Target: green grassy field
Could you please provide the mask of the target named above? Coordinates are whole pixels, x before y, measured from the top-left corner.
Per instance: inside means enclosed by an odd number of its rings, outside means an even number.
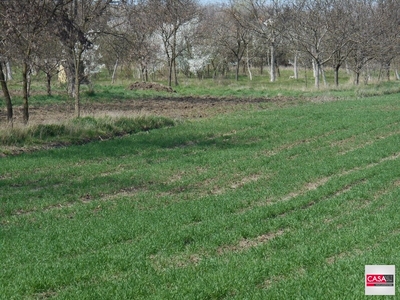
[[[88,144],[0,158],[0,299],[313,299],[359,299],[364,297],[364,265],[369,264],[393,264],[400,267],[400,216],[398,212],[400,192],[400,103],[397,94],[324,102],[294,102],[282,107],[277,103],[260,104],[249,109],[201,120],[185,121],[174,126]]]

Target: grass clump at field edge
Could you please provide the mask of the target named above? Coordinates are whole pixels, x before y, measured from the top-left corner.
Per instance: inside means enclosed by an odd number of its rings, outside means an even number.
[[[77,118],[71,119],[63,123],[45,124],[37,124],[24,127],[7,128],[0,130],[0,145],[4,146],[13,146],[24,147],[57,142],[63,144],[78,144],[90,141],[109,138],[126,134],[130,134],[168,126],[173,126],[175,121],[166,117],[156,116],[120,117],[119,118],[107,117],[96,118],[87,116],[88,117]],[[0,146],[0,152],[3,151]]]

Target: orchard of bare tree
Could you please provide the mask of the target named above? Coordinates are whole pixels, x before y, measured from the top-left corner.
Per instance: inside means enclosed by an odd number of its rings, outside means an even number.
[[[80,86],[85,83],[93,87],[96,72],[106,69],[112,82],[123,68],[142,81],[153,80],[158,73],[164,75],[169,86],[179,85],[179,76],[195,77],[199,78],[225,76],[229,70],[235,70],[237,80],[242,66],[250,80],[255,67],[262,73],[266,66],[270,72],[267,80],[273,82],[279,80],[279,67],[284,65],[293,67],[292,78],[297,79],[300,71],[305,68],[312,68],[315,85],[318,89],[322,83],[326,84],[325,70],[334,70],[334,84],[339,85],[339,71],[345,69],[347,73],[351,73],[355,84],[367,83],[373,71],[382,80],[389,80],[391,72],[398,78],[400,35],[400,6],[397,1],[363,0],[332,0],[320,1],[298,0],[279,1],[255,0],[232,0],[223,4],[203,4],[195,0],[174,0],[104,1],[68,0],[50,1],[42,0],[26,1],[9,0],[0,2],[0,80],[9,122],[13,121],[13,96],[8,87],[9,82],[18,79],[23,97],[23,119],[26,124],[29,119],[29,93],[31,77],[40,72],[46,74],[47,92],[51,95],[51,86],[60,72],[64,73],[68,94],[74,98],[76,117],[80,116]]]

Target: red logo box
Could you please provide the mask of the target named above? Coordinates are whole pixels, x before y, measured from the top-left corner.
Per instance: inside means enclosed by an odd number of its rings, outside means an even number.
[[[394,275],[392,274],[366,274],[366,285],[369,286],[394,286]]]

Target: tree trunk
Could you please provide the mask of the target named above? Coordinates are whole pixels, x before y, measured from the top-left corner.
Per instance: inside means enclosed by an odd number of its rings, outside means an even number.
[[[176,60],[174,57],[173,64],[174,78],[174,82],[175,86],[178,86],[179,85],[178,80],[177,71],[176,64]]]
[[[323,66],[320,65],[319,69],[320,71],[320,73],[322,77],[324,85],[325,86],[327,85],[325,73]]]
[[[29,106],[28,102],[29,98],[29,84],[28,80],[29,80],[28,76],[29,68],[29,64],[26,62],[24,62],[23,67],[23,113],[23,121],[25,125],[27,125],[29,120]]]
[[[172,59],[170,58],[168,62],[168,86],[171,87],[172,87],[172,73],[173,69],[172,64]]]
[[[66,64],[64,68],[66,74],[67,80],[67,92],[70,97],[75,97],[75,84],[76,80],[75,76],[76,72],[75,67],[75,59],[73,59],[73,55],[71,59],[70,57],[66,62]]]
[[[270,82],[274,82],[276,81],[275,64],[275,48],[273,43],[270,47],[270,63]]]
[[[252,79],[252,74],[250,66],[249,55],[248,44],[246,48],[247,60],[247,67],[249,75],[249,79],[252,80],[253,78]]]
[[[172,56],[173,63],[174,81],[175,86],[178,86],[178,79],[177,75],[176,60],[177,56],[176,52],[177,44],[177,28],[175,28],[173,38]]]
[[[315,59],[312,59],[313,74],[313,77],[316,78],[318,73],[317,71],[317,67]]]
[[[337,86],[338,88],[339,84],[339,70],[341,65],[340,64],[336,64],[334,68],[334,78],[335,86]]]
[[[115,78],[116,72],[118,65],[118,59],[117,59],[114,66],[112,76],[112,84],[116,83],[115,82]]]
[[[0,81],[6,104],[7,108],[7,119],[8,123],[12,126],[13,122],[13,110],[12,103],[8,88],[4,72],[3,71],[3,66],[1,62],[0,63]]]
[[[239,79],[240,65],[240,61],[241,61],[238,57],[237,60],[236,68],[236,72],[235,76],[237,82]]]
[[[81,65],[81,57],[82,53],[81,49],[76,50],[79,53],[75,53],[75,91],[74,95],[75,103],[75,117],[78,118],[80,117],[80,92],[81,78],[80,73]]]
[[[381,64],[379,69],[378,76],[378,81],[381,81],[382,69],[382,64]]]
[[[9,61],[7,61],[5,65],[6,65],[6,81],[9,81],[13,79],[12,76],[12,72],[11,65]]]
[[[349,67],[348,64],[347,60],[346,59],[345,64],[346,74],[350,74],[351,72]]]
[[[294,55],[294,60],[293,64],[294,70],[294,78],[297,79],[298,79],[298,73],[297,58],[298,56],[297,51]]]
[[[275,68],[277,76],[280,77],[281,76],[280,71],[279,65],[277,61],[275,61]]]
[[[318,90],[320,86],[320,69],[321,67],[319,62],[318,61],[314,61],[315,67],[315,86]]]
[[[387,81],[390,81],[390,63],[391,62],[387,63],[385,67],[386,67],[386,75]]]
[[[308,80],[307,71],[307,67],[305,63],[304,66],[304,70],[305,84],[306,89],[308,86]]]
[[[355,78],[354,83],[355,85],[359,85],[360,71],[356,71],[355,74]]]
[[[52,95],[51,88],[51,83],[52,75],[49,73],[51,72],[47,73],[46,73],[47,89],[47,95],[50,96]]]

